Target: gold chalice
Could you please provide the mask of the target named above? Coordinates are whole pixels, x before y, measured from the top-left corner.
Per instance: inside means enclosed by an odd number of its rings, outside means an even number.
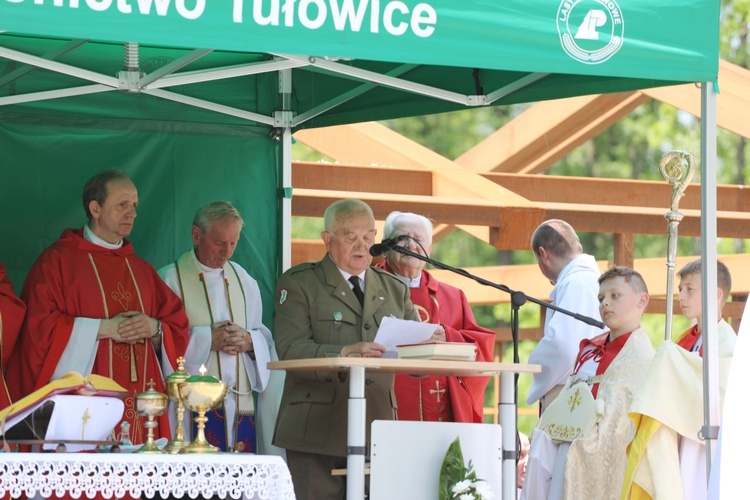
[[[156,391],[153,388],[155,384],[151,379],[148,384],[149,388],[147,391],[141,393],[136,396],[136,407],[138,415],[143,416],[147,416],[148,420],[144,425],[148,430],[146,442],[136,453],[149,453],[153,454],[160,453],[165,453],[155,444],[154,437],[154,430],[158,425],[154,418],[161,415],[166,411],[168,403],[167,396]]]
[[[196,436],[191,444],[181,449],[179,453],[212,453],[220,451],[220,449],[208,443],[205,437],[205,424],[208,419],[205,415],[207,411],[215,408],[221,404],[227,392],[227,385],[210,375],[205,375],[206,371],[205,365],[200,367],[200,376],[195,375],[190,377],[184,382],[178,384],[179,392],[187,407],[198,414],[194,419],[197,425]]]
[[[191,443],[185,439],[184,423],[183,425],[185,407],[179,391],[179,384],[183,383],[191,376],[184,370],[185,358],[180,356],[177,360],[178,369],[165,379],[169,399],[175,403],[176,428],[174,438],[164,447],[164,451],[173,454],[179,453],[180,450]]]

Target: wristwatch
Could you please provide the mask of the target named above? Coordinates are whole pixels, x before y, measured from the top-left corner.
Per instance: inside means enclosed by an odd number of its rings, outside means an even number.
[[[162,335],[163,333],[163,329],[162,324],[158,319],[157,321],[157,330],[155,334],[153,335],[152,335],[151,339],[156,339]]]

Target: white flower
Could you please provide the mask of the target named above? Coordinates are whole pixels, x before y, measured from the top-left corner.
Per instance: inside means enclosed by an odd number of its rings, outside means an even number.
[[[456,494],[466,492],[472,485],[472,481],[470,480],[464,480],[455,484],[451,489],[452,493]],[[464,500],[463,497],[462,500]],[[474,497],[469,497],[472,498]]]
[[[484,500],[490,500],[494,499],[494,495],[490,487],[489,483],[483,481],[475,482],[473,486],[478,495]]]
[[[476,498],[474,494],[472,493],[466,493],[468,494],[464,494],[460,495],[459,500],[476,500]]]

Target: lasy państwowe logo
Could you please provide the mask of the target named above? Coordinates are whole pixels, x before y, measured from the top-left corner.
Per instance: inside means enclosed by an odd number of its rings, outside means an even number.
[[[599,64],[610,58],[623,46],[624,22],[623,14],[618,4],[613,0],[562,0],[559,6],[556,21],[562,47],[569,56],[585,64]]]

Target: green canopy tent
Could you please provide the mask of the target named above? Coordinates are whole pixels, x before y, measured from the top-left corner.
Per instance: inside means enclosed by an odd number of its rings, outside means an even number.
[[[143,215],[133,236],[141,253],[159,266],[189,243],[186,228],[194,208],[215,196],[252,200],[241,204],[254,221],[238,254],[245,260],[252,256],[268,297],[279,270],[288,266],[289,231],[277,231],[280,222],[289,221],[289,132],[296,129],[448,111],[475,106],[499,105],[691,82],[715,81],[718,73],[718,1],[712,0],[619,3],[599,0],[491,1],[483,0],[422,2],[389,0],[237,0],[210,3],[203,0],[0,0],[0,85],[0,142],[6,176],[13,175],[14,192],[29,194],[33,185],[36,216],[26,213],[3,221],[3,234],[33,234],[19,247],[1,252],[14,280],[19,282],[35,257],[57,234],[61,225],[80,225],[80,212],[60,211],[60,204],[72,207],[78,187],[93,170],[118,164],[131,171],[141,188],[158,193],[143,193]],[[238,191],[241,180],[262,197],[244,196]],[[217,185],[207,185],[195,169],[203,167]],[[54,186],[54,198],[42,186]],[[273,200],[279,191],[279,208]]]
[[[291,134],[295,129],[442,112],[470,107],[506,104],[704,81],[703,139],[704,241],[715,241],[715,196],[710,193],[715,167],[713,86],[718,74],[718,0],[662,1],[626,0],[463,0],[226,0],[0,0],[0,166],[3,186],[1,230],[4,235],[0,256],[18,283],[39,252],[58,236],[64,226],[81,226],[81,208],[76,201],[85,178],[104,167],[120,166],[130,172],[140,190],[142,211],[132,238],[139,253],[159,267],[188,247],[191,215],[199,205],[215,198],[232,199],[250,222],[235,257],[259,279],[269,315],[275,277],[289,265],[291,197]],[[716,250],[703,244],[707,261]],[[711,305],[704,305],[711,326]]]

